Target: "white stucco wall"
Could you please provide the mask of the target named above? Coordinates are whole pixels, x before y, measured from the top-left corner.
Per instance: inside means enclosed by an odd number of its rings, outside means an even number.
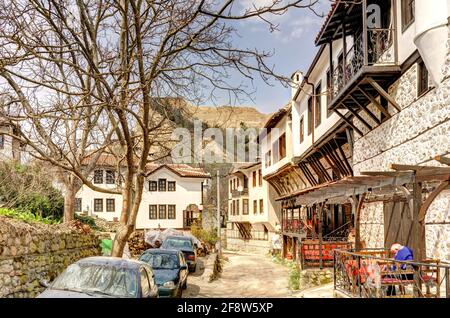
[[[201,205],[201,184],[204,179],[198,178],[183,178],[174,173],[166,168],[162,168],[151,175],[145,183],[143,198],[139,210],[136,222],[136,229],[154,229],[159,227],[164,228],[183,228],[183,211],[191,204]],[[84,185],[77,195],[77,198],[82,198],[82,205],[83,211],[87,211],[101,218],[111,221],[115,218],[120,218],[122,206],[122,196],[106,194],[94,191]],[[176,205],[176,219],[172,220],[149,220],[149,205]],[[165,179],[176,182],[176,192],[149,192],[148,185],[148,180],[158,181],[158,179]],[[93,212],[94,202],[94,198],[104,199],[103,207],[105,212]],[[106,212],[106,199],[115,198],[115,212]],[[103,187],[114,187],[110,185],[100,185]]]

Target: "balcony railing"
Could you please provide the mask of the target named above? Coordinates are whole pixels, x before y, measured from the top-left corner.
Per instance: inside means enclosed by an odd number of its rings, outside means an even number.
[[[360,252],[353,252],[340,250],[334,252],[334,262],[335,290],[339,291],[351,297],[364,298],[450,298],[450,266],[437,260],[425,260],[421,262],[402,262],[388,259],[384,251]]]
[[[330,103],[342,91],[346,84],[352,81],[352,80],[364,66],[376,66],[397,65],[394,42],[395,30],[390,28],[388,29],[369,29],[367,32],[367,50],[366,50],[362,34],[356,37],[353,45],[348,51],[346,55],[345,63],[341,63],[332,71],[332,86],[330,94],[331,96]]]
[[[242,190],[244,191],[233,190],[232,193],[232,197],[235,198],[241,197],[244,196],[248,196],[249,194],[249,190],[250,189],[246,188],[244,189]]]

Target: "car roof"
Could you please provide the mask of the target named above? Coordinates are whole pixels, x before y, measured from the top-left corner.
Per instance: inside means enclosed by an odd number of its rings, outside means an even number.
[[[180,252],[179,250],[167,249],[163,249],[160,248],[156,249],[149,249],[143,252],[145,253],[142,254],[179,254]]]
[[[111,266],[115,267],[128,269],[135,270],[146,264],[140,261],[136,260],[119,258],[115,257],[101,256],[97,256],[99,257],[91,257],[82,259],[76,262],[76,264],[81,264],[100,265]]]
[[[169,236],[164,240],[172,239],[176,239],[187,240],[192,241],[190,237],[186,236]]]

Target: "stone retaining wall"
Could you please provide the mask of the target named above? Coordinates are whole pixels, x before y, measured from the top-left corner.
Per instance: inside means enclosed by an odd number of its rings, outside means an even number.
[[[325,269],[321,270],[317,269],[309,269],[307,270],[302,270],[300,273],[300,290],[308,289],[309,288],[328,284],[334,281],[334,276],[333,269]]]
[[[93,234],[80,234],[62,225],[54,225],[30,224],[6,218],[0,216],[0,297],[16,298],[35,297],[44,289],[40,284],[41,279],[51,281],[69,265],[79,259],[91,256],[100,255],[101,251],[99,238]]]

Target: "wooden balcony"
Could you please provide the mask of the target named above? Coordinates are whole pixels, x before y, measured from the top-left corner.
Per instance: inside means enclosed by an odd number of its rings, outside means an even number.
[[[239,198],[244,196],[248,196],[249,194],[249,190],[248,188],[244,188],[243,191],[233,190],[232,193],[232,198]]]

